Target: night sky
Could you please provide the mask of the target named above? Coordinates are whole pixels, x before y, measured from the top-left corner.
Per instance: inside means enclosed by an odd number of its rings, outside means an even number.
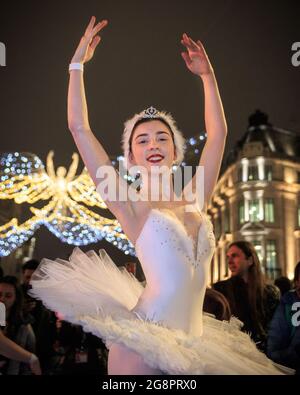
[[[227,119],[229,133],[226,148],[226,153],[246,131],[249,115],[258,108],[267,113],[272,124],[281,128],[300,132],[300,67],[294,67],[291,62],[293,42],[300,42],[300,1],[264,1],[212,0],[208,1],[176,0],[138,0],[32,1],[19,1],[1,2],[0,25],[0,41],[6,45],[7,67],[0,67],[0,109],[1,129],[0,152],[27,151],[35,153],[44,161],[49,150],[55,150],[55,164],[68,166],[76,149],[67,127],[66,108],[66,98],[68,81],[68,65],[87,23],[93,14],[99,19],[108,19],[109,23],[102,35],[102,40],[92,61],[85,66],[85,79],[91,127],[110,155],[120,154],[120,139],[124,121],[135,113],[151,105],[171,112],[187,137],[195,136],[204,130],[202,83],[188,71],[180,54],[182,48],[180,41],[183,32],[202,41],[213,65],[217,77]],[[65,246],[44,228],[36,233],[37,239],[36,256],[54,258],[58,256],[63,257],[71,250],[70,246]],[[129,260],[107,243],[102,242],[92,248],[105,247],[114,259]]]

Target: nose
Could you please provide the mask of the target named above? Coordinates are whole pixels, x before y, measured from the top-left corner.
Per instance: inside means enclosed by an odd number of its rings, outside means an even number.
[[[158,147],[158,143],[156,139],[157,138],[152,138],[151,140],[150,138],[149,144],[149,148],[153,150],[157,148]]]

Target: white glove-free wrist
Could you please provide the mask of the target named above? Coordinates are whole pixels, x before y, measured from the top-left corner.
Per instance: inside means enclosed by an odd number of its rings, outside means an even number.
[[[69,66],[69,71],[75,70],[79,70],[83,72],[84,71],[84,67],[83,63],[70,63]]]

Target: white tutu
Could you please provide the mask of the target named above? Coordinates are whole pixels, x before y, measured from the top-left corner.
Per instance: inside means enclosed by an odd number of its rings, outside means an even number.
[[[70,322],[82,325],[84,330],[101,338],[109,348],[112,343],[119,343],[140,354],[148,365],[171,375],[190,374],[273,374],[292,373],[292,370],[274,364],[261,352],[257,348],[249,336],[240,330],[241,324],[237,319],[233,319],[229,322],[222,322],[204,314],[203,331],[203,336],[192,336],[181,330],[170,328],[148,320],[144,320],[131,311],[135,306],[144,289],[137,279],[124,268],[118,268],[103,249],[99,256],[94,252],[83,253],[79,248],[75,248],[69,261],[58,259],[54,261],[44,259],[34,274],[31,282],[32,288],[30,292],[32,296],[42,300],[46,307],[63,315],[64,319]]]

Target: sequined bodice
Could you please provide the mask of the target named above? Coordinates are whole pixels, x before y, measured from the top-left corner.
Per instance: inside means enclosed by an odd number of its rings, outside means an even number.
[[[201,223],[195,240],[189,236],[185,228],[178,218],[171,214],[169,209],[152,209],[136,242],[136,252],[143,268],[147,283],[146,287],[133,311],[142,318],[151,320],[173,328],[177,328],[196,335],[202,335],[202,312],[203,302],[208,276],[210,263],[215,247],[215,240],[211,223],[206,214],[201,213]]]

